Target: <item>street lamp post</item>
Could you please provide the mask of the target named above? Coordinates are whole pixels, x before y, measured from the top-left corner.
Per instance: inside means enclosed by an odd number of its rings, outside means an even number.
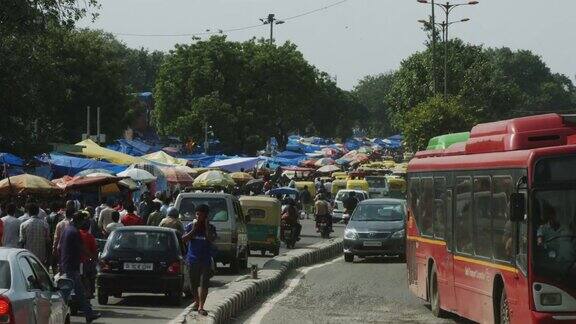
[[[281,20],[279,20],[275,18],[275,14],[269,14],[267,18],[266,19],[262,19],[262,17],[260,20],[264,25],[269,24],[270,26],[270,34],[269,43],[272,44],[273,44],[273,26],[275,25],[284,24],[285,22]]]
[[[436,66],[435,61],[435,52],[436,38],[436,34],[434,29],[432,29],[432,43],[431,47],[432,61],[432,66],[433,88],[433,93],[436,94],[437,88]],[[436,25],[435,18],[435,0],[431,0],[431,18],[430,16],[431,21],[430,22],[431,26],[435,26]],[[428,3],[428,1],[426,0],[416,0],[420,3]]]
[[[453,24],[459,23],[466,22],[470,20],[469,18],[465,18],[460,20],[449,22],[436,23],[435,25],[441,27],[444,46],[444,98],[447,99],[447,87],[448,81],[447,83],[448,77],[447,79],[448,63],[448,27]],[[417,21],[425,25],[429,23],[424,20],[419,20]]]
[[[445,19],[444,23],[436,24],[433,20],[432,26],[440,25],[442,27],[443,33],[445,51],[444,56],[444,98],[447,99],[448,77],[447,61],[448,59],[448,31],[451,24],[468,21],[470,20],[468,18],[457,21],[449,22],[449,15],[451,11],[455,8],[460,6],[471,5],[475,5],[479,3],[478,1],[470,1],[463,3],[452,4],[448,2],[444,4],[440,3],[436,3],[432,0],[430,2],[427,0],[416,0],[421,3],[431,4],[432,8],[435,6],[441,7],[445,14]],[[433,27],[433,35],[435,35]],[[434,50],[432,54],[434,57]]]
[[[212,133],[212,126],[207,123],[205,123],[204,127],[205,133],[204,148],[204,152],[207,156],[209,149],[209,141],[208,139],[209,133]]]

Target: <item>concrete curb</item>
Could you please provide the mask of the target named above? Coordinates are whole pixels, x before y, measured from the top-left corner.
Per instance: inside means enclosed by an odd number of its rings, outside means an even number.
[[[314,264],[341,255],[343,250],[342,238],[333,238],[310,246],[289,251],[266,262],[263,267],[258,273],[259,279],[252,279],[248,276],[241,277],[217,290],[210,291],[204,308],[210,313],[207,317],[202,317],[192,311],[191,305],[184,310],[179,316],[168,323],[172,324],[191,323],[224,323],[248,308],[260,298],[277,291],[284,283],[289,272],[297,268]]]

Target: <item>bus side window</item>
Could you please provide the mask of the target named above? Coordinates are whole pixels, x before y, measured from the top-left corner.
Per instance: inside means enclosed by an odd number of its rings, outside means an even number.
[[[446,223],[447,206],[446,203],[446,179],[442,177],[434,178],[434,237],[441,239],[445,239]]]
[[[434,185],[433,178],[422,178],[421,199],[419,202],[420,203],[419,210],[421,212],[421,216],[419,222],[419,227],[421,231],[422,235],[429,236],[433,236],[434,209]]]
[[[457,177],[455,192],[456,205],[454,217],[454,225],[453,229],[455,234],[454,238],[455,238],[456,251],[468,254],[473,254],[474,250],[473,243],[472,193],[472,182],[471,177]]]
[[[409,193],[409,206],[413,217],[416,222],[419,218],[419,214],[418,207],[420,181],[419,178],[411,178],[409,184],[410,188]]]
[[[491,207],[490,209],[491,201],[491,178],[488,176],[478,176],[474,178],[474,207],[475,249],[476,255],[489,258],[492,258],[492,247],[490,243],[491,239]]]
[[[493,184],[492,205],[492,246],[495,260],[510,262],[514,253],[514,245],[513,224],[508,220],[509,208],[509,197],[513,190],[513,182],[511,176],[494,176],[492,179]]]

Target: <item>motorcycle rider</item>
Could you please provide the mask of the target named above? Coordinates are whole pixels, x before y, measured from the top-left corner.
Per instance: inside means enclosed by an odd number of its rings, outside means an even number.
[[[356,192],[352,191],[350,192],[349,192],[348,196],[343,202],[344,207],[346,211],[350,216],[354,211],[359,202],[358,198],[356,196]]]
[[[302,226],[299,223],[298,219],[299,219],[295,201],[291,198],[286,198],[283,202],[284,207],[282,213],[281,219],[287,224],[293,226],[296,239],[296,241],[300,241],[300,234]]]
[[[325,196],[322,194],[317,194],[314,206],[314,211],[316,226],[316,231],[319,232],[319,224],[324,218],[328,224],[331,231],[333,231],[332,226],[332,218],[330,214],[330,207],[329,203],[325,200]]]

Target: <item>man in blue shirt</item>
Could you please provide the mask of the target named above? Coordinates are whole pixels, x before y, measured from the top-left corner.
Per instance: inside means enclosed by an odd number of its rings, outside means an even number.
[[[59,253],[60,257],[60,272],[64,274],[66,278],[71,279],[74,283],[74,291],[80,308],[83,312],[86,319],[86,323],[91,323],[100,317],[100,314],[93,312],[92,307],[86,296],[80,275],[80,257],[85,248],[82,241],[77,227],[81,225],[81,223],[84,219],[84,214],[81,212],[75,212],[72,217],[70,223],[64,229],[60,239]]]
[[[196,215],[196,219],[186,227],[183,241],[188,244],[188,249],[186,257],[186,261],[190,270],[190,274],[191,290],[194,295],[194,309],[197,309],[200,315],[206,316],[207,312],[204,307],[208,292],[210,269],[213,247],[212,241],[215,239],[215,231],[213,226],[209,224],[208,213],[209,215],[209,207],[206,205],[200,205],[195,209]]]

